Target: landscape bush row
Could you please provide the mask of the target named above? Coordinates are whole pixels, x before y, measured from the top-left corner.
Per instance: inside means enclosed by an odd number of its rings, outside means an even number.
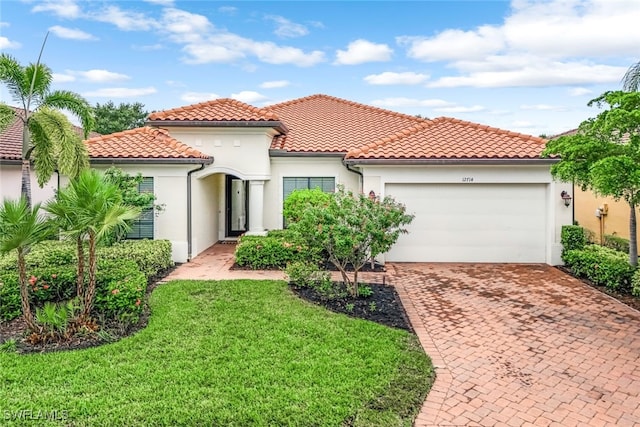
[[[609,289],[625,293],[629,293],[640,298],[640,269],[630,265],[628,254],[620,249],[628,249],[628,240],[625,247],[625,240],[615,236],[608,236],[606,247],[590,243],[589,234],[584,228],[576,225],[562,227],[561,239],[563,246],[562,260],[575,276],[587,279],[599,286],[604,286]]]
[[[172,266],[170,242],[165,240],[123,241],[108,247],[99,247],[98,252],[99,261],[97,266],[95,307],[92,314],[98,318],[128,323],[136,322],[142,310],[144,297],[149,280]],[[27,256],[27,273],[29,277],[31,304],[35,307],[43,307],[47,303],[62,303],[74,297],[76,290],[77,268],[75,250],[75,244],[62,241],[46,241],[35,245]],[[21,316],[20,294],[15,255],[10,254],[0,257],[0,321],[8,321]]]

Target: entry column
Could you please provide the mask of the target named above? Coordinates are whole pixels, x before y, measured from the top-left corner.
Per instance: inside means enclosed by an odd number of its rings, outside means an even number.
[[[263,225],[264,203],[264,180],[249,180],[249,231],[245,234],[252,235],[263,235],[266,233]]]

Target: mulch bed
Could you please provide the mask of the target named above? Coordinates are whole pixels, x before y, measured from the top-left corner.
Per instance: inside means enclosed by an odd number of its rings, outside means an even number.
[[[610,289],[603,286],[598,285],[592,282],[587,279],[579,277],[573,274],[571,270],[563,266],[555,266],[560,270],[569,275],[575,278],[605,294],[608,295],[626,305],[640,311],[640,297],[635,297],[627,293],[618,292]]]

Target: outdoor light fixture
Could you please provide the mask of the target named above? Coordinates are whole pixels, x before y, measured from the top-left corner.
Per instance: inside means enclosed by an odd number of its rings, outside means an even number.
[[[561,197],[564,202],[565,207],[569,207],[571,203],[572,198],[570,194],[566,191],[563,190],[561,193]]]

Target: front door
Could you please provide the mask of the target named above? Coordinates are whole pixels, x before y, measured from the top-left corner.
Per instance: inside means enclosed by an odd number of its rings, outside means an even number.
[[[232,175],[226,175],[226,233],[227,237],[234,237],[239,236],[247,231],[248,215],[248,208],[247,187],[248,181],[245,181]]]

